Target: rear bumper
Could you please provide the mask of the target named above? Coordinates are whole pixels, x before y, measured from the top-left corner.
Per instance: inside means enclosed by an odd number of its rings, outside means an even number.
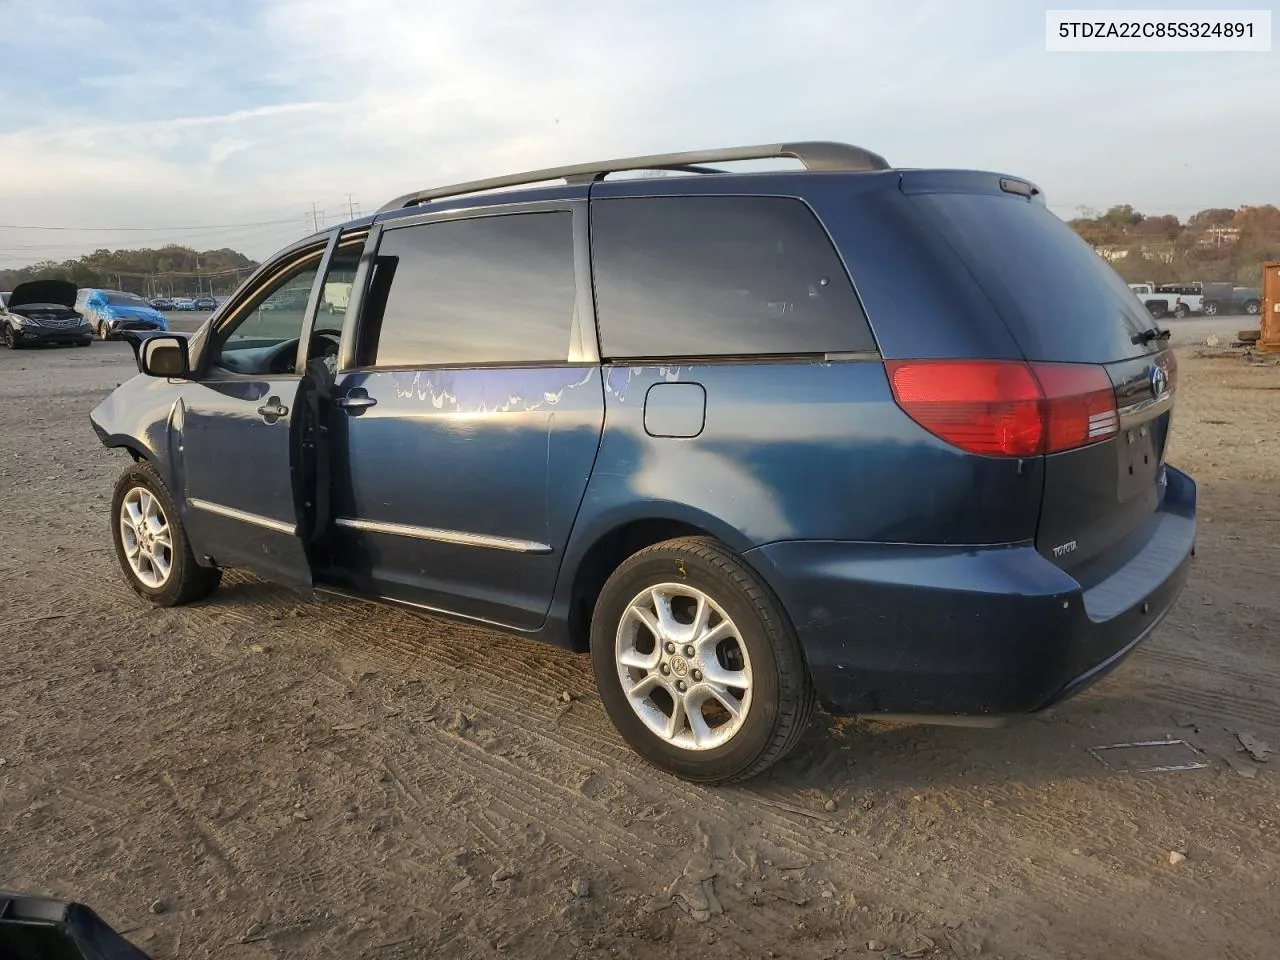
[[[1117,666],[1166,616],[1186,581],[1195,535],[1196,484],[1183,473],[1168,467],[1165,494],[1143,541],[1124,565],[1087,589],[1028,545],[980,547],[805,541],[781,542],[753,549],[745,555],[777,591],[799,635],[819,698],[829,712],[995,717],[1038,711],[1080,691]]]

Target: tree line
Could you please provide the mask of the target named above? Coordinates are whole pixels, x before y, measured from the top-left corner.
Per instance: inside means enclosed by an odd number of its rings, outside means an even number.
[[[1261,281],[1261,263],[1280,260],[1280,208],[1270,205],[1204,209],[1190,216],[1184,224],[1174,215],[1146,216],[1128,205],[1117,205],[1100,214],[1088,210],[1068,223],[1129,282],[1230,282],[1257,288]]]
[[[258,264],[240,252],[227,248],[199,251],[186,247],[173,245],[157,249],[98,250],[79,258],[62,261],[47,261],[16,269],[0,270],[0,290],[11,290],[20,283],[36,279],[65,279],[81,288],[92,287],[121,290],[149,297],[214,295],[229,294]]]

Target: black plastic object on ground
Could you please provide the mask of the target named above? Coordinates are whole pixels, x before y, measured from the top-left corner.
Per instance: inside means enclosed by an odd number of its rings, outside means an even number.
[[[117,933],[88,907],[80,903],[0,891],[0,957],[4,960],[151,960],[148,956]]]

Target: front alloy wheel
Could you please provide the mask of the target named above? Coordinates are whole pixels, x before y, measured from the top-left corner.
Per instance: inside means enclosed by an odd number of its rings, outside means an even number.
[[[222,575],[218,569],[197,564],[187,540],[185,531],[164,480],[150,462],[142,461],[131,466],[117,482],[113,502],[113,538],[120,566],[130,587],[143,598],[159,606],[175,606],[203,599],[216,588]]]
[[[6,324],[4,328],[3,335],[4,342],[7,348],[11,350],[19,349],[19,344],[14,330],[12,326]]]
[[[127,492],[122,503],[119,517],[121,538],[126,558],[134,576],[150,589],[161,589],[171,576],[173,562],[173,542],[168,520],[155,494],[144,487],[136,486]]]

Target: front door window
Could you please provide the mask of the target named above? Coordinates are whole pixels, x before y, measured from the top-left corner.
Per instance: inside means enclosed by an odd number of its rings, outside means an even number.
[[[299,339],[304,323],[307,304],[319,270],[324,248],[317,248],[286,262],[220,324],[213,337],[210,364],[210,373],[268,376],[295,374]]]

